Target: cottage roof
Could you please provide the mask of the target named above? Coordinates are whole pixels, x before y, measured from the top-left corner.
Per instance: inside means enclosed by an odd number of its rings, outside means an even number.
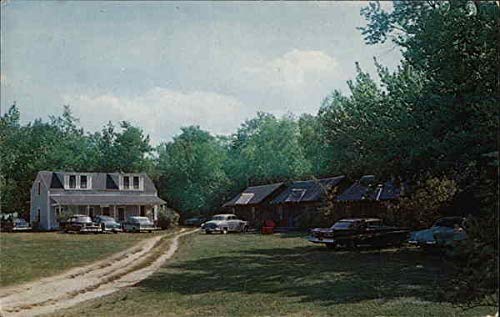
[[[339,185],[341,181],[346,177],[344,176],[336,176],[338,177],[325,178],[317,180],[299,181],[292,182],[287,188],[286,190],[281,193],[275,198],[271,202],[271,204],[293,203],[306,202],[314,202],[322,200],[325,196],[325,190]]]
[[[362,177],[361,179],[352,185],[337,197],[337,201],[350,201],[373,200],[378,201],[398,199],[402,195],[401,186],[397,186],[395,182],[391,181],[387,181],[384,183],[377,183],[375,178],[371,175],[367,175]]]
[[[80,190],[74,190],[68,189],[64,190],[64,176],[67,174],[81,174],[90,175],[92,179],[92,190],[103,191],[119,191],[119,176],[122,173],[103,173],[81,172],[65,172],[41,171],[39,174],[43,182],[51,189],[60,189],[66,192],[77,192],[83,195],[84,193]],[[141,193],[156,193],[155,185],[146,173],[132,173],[130,174],[142,176],[144,183],[144,189]],[[87,190],[84,194],[88,194]]]
[[[279,182],[281,183],[276,183],[272,184],[256,186],[247,187],[244,191],[240,193],[224,204],[223,207],[227,207],[239,205],[253,205],[258,204],[264,201],[264,200],[283,186],[283,183]]]

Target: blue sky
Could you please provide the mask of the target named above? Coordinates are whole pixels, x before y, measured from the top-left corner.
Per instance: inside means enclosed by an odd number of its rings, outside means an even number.
[[[85,129],[95,131],[108,121],[127,120],[142,127],[155,143],[169,139],[178,132],[181,126],[196,124],[214,133],[227,134],[235,131],[242,121],[255,115],[258,110],[281,115],[290,112],[296,114],[317,112],[322,99],[335,89],[347,90],[346,80],[354,78],[356,60],[364,70],[374,72],[373,57],[392,68],[399,64],[400,52],[391,44],[372,46],[365,45],[356,27],[365,25],[358,11],[367,3],[341,2],[252,2],[130,2],[2,1],[1,24],[1,107],[3,112],[14,100],[21,110],[23,122],[60,113],[64,104],[69,104]]]

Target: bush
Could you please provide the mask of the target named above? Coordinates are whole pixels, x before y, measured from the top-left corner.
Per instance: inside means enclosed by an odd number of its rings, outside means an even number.
[[[158,214],[158,220],[157,224],[160,228],[165,229],[166,229],[177,226],[179,221],[180,216],[179,213],[172,209],[167,207],[163,207],[159,209]]]

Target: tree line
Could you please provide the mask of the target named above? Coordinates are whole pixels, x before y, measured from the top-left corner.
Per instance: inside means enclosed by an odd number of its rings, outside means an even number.
[[[359,29],[368,46],[390,41],[401,50],[403,58],[396,70],[390,70],[375,59],[378,81],[356,64],[357,76],[348,82],[349,94],[334,91],[324,99],[317,114],[277,117],[268,113],[260,113],[245,122],[230,136],[213,135],[197,126],[184,127],[173,139],[154,148],[142,129],[126,122],[110,123],[97,133],[84,132],[67,106],[61,115],[52,117],[46,122],[38,120],[22,125],[19,120],[19,111],[15,105],[0,118],[1,167],[0,184],[2,212],[27,212],[29,208],[29,189],[38,170],[148,172],[154,180],[161,196],[173,207],[186,215],[213,212],[225,201],[247,186],[287,180],[344,174],[353,180],[364,174],[374,174],[383,177],[399,176],[416,184],[423,203],[433,192],[448,191],[437,180],[448,186],[453,181],[449,205],[463,213],[473,213],[478,224],[476,232],[471,228],[472,241],[477,244],[469,249],[466,259],[483,259],[478,269],[491,275],[474,275],[466,271],[456,283],[483,284],[472,291],[464,286],[465,292],[454,291],[456,297],[477,299],[492,290],[497,292],[498,224],[497,204],[498,200],[498,107],[499,101],[498,66],[499,2],[455,0],[451,1],[397,1],[389,12],[373,2],[360,11],[368,23]],[[478,245],[489,252],[479,254]]]

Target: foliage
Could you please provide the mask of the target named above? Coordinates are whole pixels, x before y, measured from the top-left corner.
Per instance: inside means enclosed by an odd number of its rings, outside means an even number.
[[[179,221],[180,216],[179,213],[172,209],[167,207],[165,207],[158,210],[158,226],[163,229],[169,229],[169,228],[177,226]]]
[[[30,189],[37,173],[42,170],[91,171],[113,171],[136,172],[147,171],[151,166],[151,159],[146,156],[150,152],[149,138],[142,135],[142,130],[125,122],[120,125],[122,130],[118,132],[108,125],[106,132],[91,135],[85,134],[83,129],[78,126],[78,119],[73,116],[69,106],[65,106],[61,116],[51,116],[49,122],[37,120],[21,126],[19,109],[14,104],[0,119],[0,199],[2,212],[19,212],[25,220],[29,218]]]
[[[160,192],[167,200],[170,206],[183,212],[183,216],[187,216],[191,213],[208,212],[220,202],[229,181],[223,167],[226,160],[226,151],[217,138],[195,126],[182,128],[182,133],[174,138],[172,142],[161,145],[158,149],[159,154],[158,161],[158,169],[161,176],[159,180]]]
[[[255,184],[267,183],[302,177],[310,173],[311,165],[305,156],[299,140],[301,132],[297,123],[292,117],[288,116],[278,119],[270,114],[258,113],[257,117],[250,120],[245,121],[234,135],[229,154],[231,159],[228,163],[229,173],[235,176],[240,188]]]
[[[444,176],[440,178],[436,177],[432,177],[418,184],[414,189],[411,195],[407,197],[403,197],[394,205],[390,207],[392,213],[401,214],[404,216],[393,218],[397,218],[403,221],[399,224],[418,229],[427,228],[431,226],[435,220],[443,216],[445,208],[453,201],[458,191],[457,182]]]
[[[396,1],[391,11],[383,10],[378,3],[372,3],[362,11],[368,22],[367,26],[361,29],[367,43],[376,44],[390,39],[402,49],[403,56],[402,67],[392,75],[379,66],[379,74],[387,89],[387,98],[399,101],[393,97],[398,88],[414,87],[418,94],[404,93],[410,98],[401,103],[397,102],[390,106],[401,104],[403,118],[410,118],[406,133],[394,134],[398,139],[411,141],[406,144],[400,144],[406,154],[400,162],[410,164],[391,164],[391,169],[403,171],[407,165],[417,169],[412,174],[422,179],[424,175],[445,175],[456,182],[462,192],[453,203],[455,208],[460,208],[459,202],[474,201],[481,207],[469,211],[474,214],[471,222],[469,239],[456,255],[461,259],[449,299],[471,306],[485,304],[484,298],[496,299],[485,303],[497,305],[498,282],[498,159],[492,169],[483,156],[496,150],[498,125],[498,45],[500,13],[498,2],[457,0],[453,1]],[[412,70],[420,81],[395,81],[404,69]],[[436,210],[431,201],[430,210]],[[427,206],[423,198],[420,203]],[[394,108],[388,107],[389,113]]]

